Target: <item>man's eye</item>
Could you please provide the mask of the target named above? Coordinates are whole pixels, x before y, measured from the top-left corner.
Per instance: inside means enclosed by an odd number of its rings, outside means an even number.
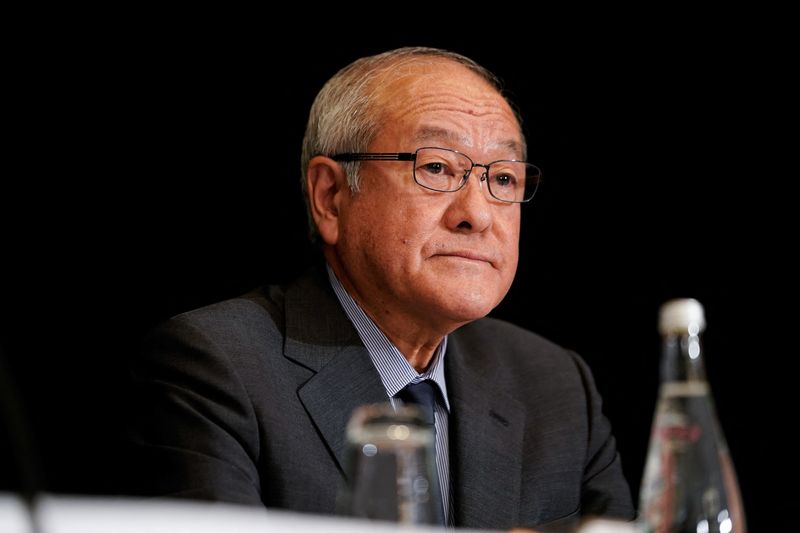
[[[435,163],[428,163],[423,165],[422,169],[427,172],[433,174],[439,174],[443,172],[444,166],[442,163],[433,162]]]
[[[502,174],[496,176],[494,181],[502,187],[512,187],[516,185],[516,179],[513,175],[507,174]]]

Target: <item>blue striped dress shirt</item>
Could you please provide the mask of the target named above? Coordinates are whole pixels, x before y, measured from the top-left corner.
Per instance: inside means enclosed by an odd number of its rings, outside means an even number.
[[[431,363],[426,371],[419,375],[397,348],[355,302],[338,280],[328,264],[327,269],[331,285],[348,318],[353,324],[368,352],[380,376],[389,400],[394,407],[401,401],[395,397],[406,385],[430,379],[439,387],[444,403],[436,402],[435,410],[436,448],[436,464],[441,488],[442,500],[445,504],[444,514],[448,525],[453,525],[452,504],[449,477],[448,417],[450,409],[444,372],[444,359],[447,343],[446,335],[435,352]]]

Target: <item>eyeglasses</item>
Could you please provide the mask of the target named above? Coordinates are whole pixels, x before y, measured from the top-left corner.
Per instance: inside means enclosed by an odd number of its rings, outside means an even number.
[[[483,167],[483,172],[477,179],[486,182],[490,193],[493,197],[504,202],[519,203],[528,202],[533,198],[541,180],[541,170],[536,166],[527,162],[512,160],[499,160],[485,164],[475,163],[467,155],[451,149],[431,147],[422,147],[413,152],[401,153],[343,153],[330,156],[334,160],[340,162],[367,161],[414,161],[413,176],[416,183],[430,190],[442,192],[455,192],[464,187],[474,167]]]

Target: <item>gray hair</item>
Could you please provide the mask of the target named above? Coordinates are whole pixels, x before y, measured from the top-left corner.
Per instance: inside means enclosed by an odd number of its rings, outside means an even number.
[[[301,164],[301,183],[308,214],[310,234],[313,241],[318,233],[308,204],[306,176],[310,159],[317,155],[330,155],[349,152],[366,152],[382,125],[382,115],[379,111],[381,89],[386,83],[373,83],[377,80],[390,81],[402,77],[405,71],[401,67],[424,58],[449,60],[462,65],[482,78],[503,95],[501,81],[491,72],[465,56],[445,50],[425,47],[405,47],[358,59],[335,74],[320,90],[311,108],[302,147]],[[342,166],[347,176],[350,189],[355,193],[360,189],[359,162],[342,162]],[[521,119],[514,105],[509,101],[519,123]],[[381,78],[388,73],[388,79]]]

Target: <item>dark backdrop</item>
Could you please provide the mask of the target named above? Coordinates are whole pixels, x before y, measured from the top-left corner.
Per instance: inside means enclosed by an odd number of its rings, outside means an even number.
[[[797,463],[785,434],[797,403],[789,392],[794,345],[788,342],[793,288],[788,257],[796,245],[780,185],[789,175],[776,162],[791,143],[770,131],[788,126],[780,39],[755,39],[734,29],[701,24],[664,30],[530,32],[511,38],[475,30],[438,39],[433,27],[402,31],[345,32],[303,28],[296,37],[311,42],[309,52],[264,30],[208,22],[198,26],[174,21],[170,27],[108,27],[85,36],[77,33],[59,46],[34,46],[36,61],[20,63],[21,118],[12,147],[19,162],[3,194],[2,349],[30,427],[48,491],[72,493],[119,493],[127,460],[120,433],[126,400],[123,363],[149,328],[173,314],[290,277],[312,259],[298,183],[300,144],[310,102],[327,77],[355,58],[402,45],[434,45],[465,53],[497,73],[522,111],[533,161],[543,169],[545,182],[533,202],[524,207],[519,276],[506,300],[493,313],[580,352],[593,370],[618,439],[626,475],[637,494],[656,394],[659,351],[657,308],[667,298],[691,296],[705,304],[709,327],[705,338],[708,372],[722,425],[736,465],[752,531],[789,522],[788,470]],[[4,449],[5,486],[14,486],[16,460]]]

